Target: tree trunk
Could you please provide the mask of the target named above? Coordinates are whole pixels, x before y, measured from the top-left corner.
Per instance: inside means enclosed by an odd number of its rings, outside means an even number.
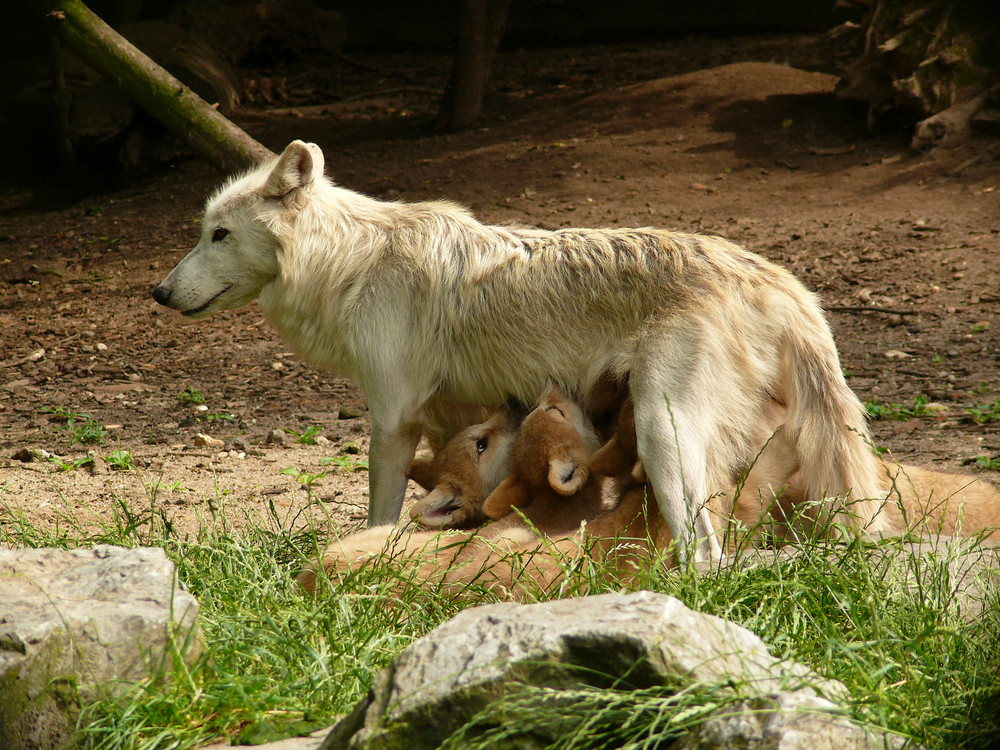
[[[493,58],[501,40],[511,0],[461,0],[457,51],[449,82],[445,90],[441,108],[434,124],[434,132],[452,132],[467,128],[477,118],[481,110],[483,97]]]
[[[131,98],[197,154],[205,158],[221,170],[229,172],[254,165],[273,156],[271,152],[230,121],[109,27],[79,0],[41,0],[53,31],[62,42],[96,70],[115,83]]]
[[[992,0],[862,0],[870,8],[860,25],[846,24],[832,31],[835,41],[846,48],[838,94],[862,100],[869,104],[869,124],[873,126],[886,114],[916,123],[913,148],[960,142],[969,136],[975,124],[993,128],[1000,115],[1000,66],[996,52],[997,27],[1000,22],[1000,7]]]

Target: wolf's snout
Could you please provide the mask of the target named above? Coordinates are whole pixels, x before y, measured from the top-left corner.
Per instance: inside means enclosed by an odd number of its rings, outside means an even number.
[[[169,299],[171,295],[171,290],[162,284],[155,288],[152,294],[153,297],[156,302],[162,305],[167,305]]]

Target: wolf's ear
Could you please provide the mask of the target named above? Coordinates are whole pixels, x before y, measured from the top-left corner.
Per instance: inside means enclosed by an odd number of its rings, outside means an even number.
[[[426,457],[419,457],[412,460],[406,470],[406,474],[407,478],[413,480],[425,490],[430,491],[434,489],[437,484],[437,476],[433,469],[433,459]]]
[[[572,495],[579,491],[590,475],[585,461],[578,461],[571,450],[559,455],[550,455],[549,462],[549,483],[553,490],[563,495]]]
[[[321,149],[317,145],[296,140],[289,144],[273,165],[264,187],[264,197],[289,203],[293,201],[297,191],[308,188],[323,175],[324,159]]]
[[[528,504],[529,496],[527,487],[513,476],[508,476],[487,498],[484,502],[482,510],[485,515],[492,519],[497,520],[509,514],[513,507],[520,507]]]

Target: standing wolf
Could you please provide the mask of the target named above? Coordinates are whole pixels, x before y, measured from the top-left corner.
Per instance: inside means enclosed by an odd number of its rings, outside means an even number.
[[[664,517],[682,548],[696,536],[695,560],[721,555],[704,502],[712,492],[730,485],[773,435],[775,413],[784,413],[782,435],[794,451],[806,494],[849,525],[875,530],[881,485],[861,404],[844,381],[831,334],[815,297],[785,270],[722,239],[650,229],[569,229],[553,231],[484,225],[454,204],[382,202],[336,186],[324,176],[323,154],[316,145],[295,141],[274,161],[226,183],[207,203],[199,243],[154,291],[156,301],[194,318],[257,301],[264,315],[298,353],[315,366],[351,377],[367,391],[372,421],[369,526],[393,522],[399,517],[406,482],[405,471],[423,430],[444,438],[477,420],[466,415],[472,406],[498,406],[510,396],[532,404],[554,381],[584,400],[610,378],[627,383],[634,402],[638,450]]]

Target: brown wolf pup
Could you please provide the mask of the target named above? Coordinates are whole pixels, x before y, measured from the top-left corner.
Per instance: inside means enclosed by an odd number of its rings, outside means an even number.
[[[521,422],[524,417],[524,409],[516,404],[506,404],[484,422],[467,428],[456,435],[432,457],[417,457],[407,467],[407,476],[427,490],[428,494],[410,508],[410,519],[427,528],[451,529],[476,527],[488,520],[482,509],[484,500],[509,473],[510,453]]]
[[[579,406],[565,397],[557,388],[551,388],[545,398],[523,421],[511,448],[511,475],[487,498],[480,511],[499,519],[475,532],[435,532],[389,527],[376,527],[331,543],[320,564],[331,575],[362,566],[373,558],[396,558],[407,562],[419,580],[439,583],[458,593],[471,584],[505,590],[518,599],[558,582],[563,574],[562,555],[578,553],[579,537],[573,534],[583,521],[599,514],[603,479],[589,474],[586,463],[598,444],[597,437]],[[317,570],[308,568],[296,579],[307,592],[315,590]],[[475,472],[465,451],[448,454],[456,459],[462,473]]]
[[[510,474],[485,500],[482,511],[490,518],[503,519],[516,507],[530,524],[541,532],[552,536],[575,531],[581,522],[597,515],[601,508],[603,479],[589,471],[587,462],[598,447],[597,436],[578,405],[569,399],[556,387],[552,387],[536,409],[526,417],[513,444],[510,462]]]

